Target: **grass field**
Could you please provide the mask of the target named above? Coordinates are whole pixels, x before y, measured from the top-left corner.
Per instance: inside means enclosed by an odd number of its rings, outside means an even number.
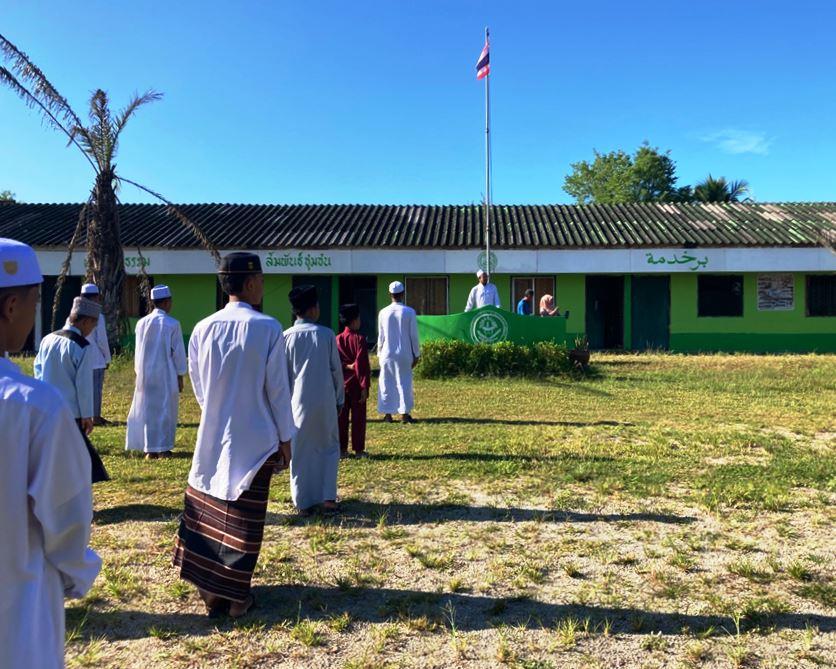
[[[124,454],[124,422],[131,400],[133,376],[129,361],[119,359],[108,374],[106,416],[120,423],[92,434],[114,481],[94,487],[96,513],[92,542],[106,564],[91,594],[68,606],[68,663],[75,667],[523,667],[816,667],[836,665],[836,510],[836,356],[597,356],[597,373],[588,379],[418,381],[415,425],[383,424],[373,413],[367,440],[371,458],[340,463],[340,492],[346,510],[339,519],[300,519],[291,513],[287,473],[274,477],[265,541],[255,580],[258,609],[237,623],[206,619],[192,585],[179,581],[169,559],[200,413],[188,388],[182,399],[175,459],[151,462]]]

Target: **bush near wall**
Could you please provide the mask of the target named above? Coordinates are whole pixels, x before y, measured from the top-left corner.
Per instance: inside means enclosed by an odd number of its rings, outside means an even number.
[[[494,344],[476,344],[455,340],[435,340],[421,345],[421,360],[416,369],[416,375],[422,378],[446,378],[464,375],[479,377],[541,377],[568,374],[573,371],[566,347],[552,342],[540,342],[529,345],[522,345],[509,342],[502,342]]]

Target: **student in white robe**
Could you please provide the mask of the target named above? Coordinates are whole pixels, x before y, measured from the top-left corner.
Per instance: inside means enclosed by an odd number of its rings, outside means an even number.
[[[64,398],[74,417],[91,458],[92,468],[92,483],[107,481],[109,477],[99,456],[89,439],[89,435],[93,430],[94,401],[93,396],[93,373],[91,369],[91,352],[93,347],[86,338],[95,328],[101,309],[99,304],[84,297],[76,297],[65,327],[44,337],[40,344],[34,363],[34,377],[54,386]]]
[[[279,321],[253,308],[263,300],[264,282],[259,255],[237,251],[224,257],[219,268],[220,286],[229,297],[227,306],[196,324],[189,342],[188,367],[193,390],[202,412],[184,503],[185,507],[175,545],[174,564],[180,568],[180,577],[196,585],[211,617],[227,613],[235,619],[246,614],[254,604],[251,583],[262,543],[270,481],[274,470],[286,466],[291,457],[290,444],[296,432],[291,411],[284,341]]]
[[[289,295],[295,322],[284,334],[292,401],[293,416],[297,431],[292,447],[290,474],[292,500],[298,510],[306,515],[319,507],[326,514],[338,513],[337,494],[337,480],[340,451],[338,416],[344,402],[344,384],[342,366],[333,331],[316,323],[320,315],[320,311],[316,287],[308,285],[294,288]]]
[[[155,459],[168,456],[174,445],[178,413],[179,395],[183,390],[187,364],[180,323],[169,315],[173,303],[170,289],[164,285],[153,287],[151,294],[154,310],[137,322],[134,364],[136,376],[135,392],[127,421],[126,440],[126,450],[144,451],[146,459]]]
[[[470,291],[465,308],[465,312],[480,308],[488,305],[500,308],[500,302],[498,292],[496,286],[490,282],[488,273],[480,269],[477,273],[478,283]]]
[[[0,434],[2,438],[2,466],[0,470],[0,650],[0,666],[4,669],[61,669],[64,665],[64,597],[82,597],[90,588],[101,567],[99,558],[88,546],[93,515],[90,476],[90,462],[70,411],[57,391],[47,384],[24,375],[5,355],[21,349],[34,325],[42,278],[33,249],[14,240],[0,239]]]
[[[107,335],[106,323],[104,313],[100,313],[96,327],[87,337],[91,345],[90,355],[93,375],[94,408],[93,419],[94,425],[102,427],[111,423],[102,417],[102,410],[103,388],[106,370],[109,366],[112,358]],[[101,296],[98,287],[92,283],[85,283],[81,289],[81,296],[101,304]]]
[[[391,304],[380,311],[378,319],[378,337],[377,348],[380,367],[380,373],[378,389],[378,412],[384,414],[384,422],[392,422],[392,413],[401,413],[403,423],[414,422],[411,412],[414,404],[413,389],[413,369],[419,360],[420,352],[416,314],[413,309],[403,304],[405,286],[397,280],[389,285]]]

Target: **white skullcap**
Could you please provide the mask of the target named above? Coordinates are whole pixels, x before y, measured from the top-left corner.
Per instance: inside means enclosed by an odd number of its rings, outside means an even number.
[[[169,287],[165,285],[159,285],[153,287],[151,291],[151,296],[152,300],[160,300],[172,297]]]
[[[483,270],[481,269],[476,272],[476,274],[477,278],[481,278],[482,276],[486,274],[487,273]]]
[[[30,246],[12,239],[0,238],[0,288],[7,288],[40,284],[43,280],[35,252]]]
[[[100,292],[98,288],[95,284],[91,283],[84,283],[81,288],[81,295],[98,295]]]
[[[404,292],[405,288],[403,283],[399,281],[394,281],[389,284],[389,290],[390,294],[399,294]]]
[[[75,317],[79,316],[84,317],[98,318],[101,312],[101,308],[100,304],[84,297],[76,297],[73,301],[73,305],[71,311],[71,317]]]

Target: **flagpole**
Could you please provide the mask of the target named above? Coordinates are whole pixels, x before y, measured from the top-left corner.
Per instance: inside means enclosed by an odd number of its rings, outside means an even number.
[[[485,122],[486,126],[485,133],[485,230],[486,252],[486,264],[485,271],[489,276],[491,273],[490,238],[491,187],[491,148],[490,125],[490,74],[485,75]],[[485,42],[489,47],[489,30],[487,26],[485,29]]]

